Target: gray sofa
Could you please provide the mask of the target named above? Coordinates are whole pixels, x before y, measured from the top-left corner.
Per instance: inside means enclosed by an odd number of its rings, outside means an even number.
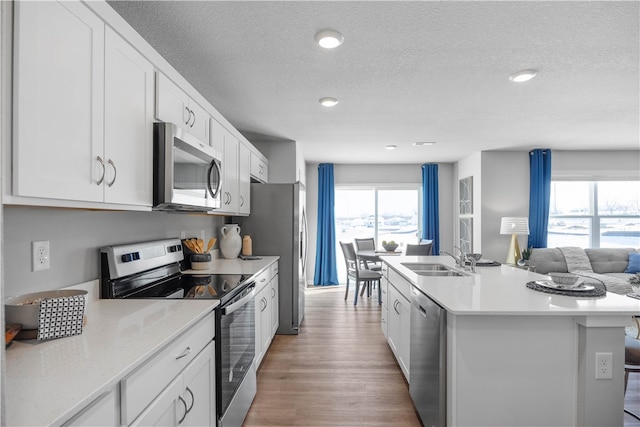
[[[639,250],[632,248],[590,248],[584,250],[590,264],[591,272],[577,270],[568,267],[564,251],[559,248],[534,248],[530,256],[530,265],[534,267],[536,272],[546,274],[554,272],[575,273],[583,277],[585,283],[599,287],[611,292],[624,294],[632,291],[627,279],[633,274],[623,273],[629,264],[629,253],[638,253]]]

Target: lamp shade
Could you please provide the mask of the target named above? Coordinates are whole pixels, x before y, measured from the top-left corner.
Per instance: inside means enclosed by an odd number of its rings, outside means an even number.
[[[529,235],[528,217],[502,217],[501,223],[500,234],[505,234],[510,235],[514,234],[521,235]]]

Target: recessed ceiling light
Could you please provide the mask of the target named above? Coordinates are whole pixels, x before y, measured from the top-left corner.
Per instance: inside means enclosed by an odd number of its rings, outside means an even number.
[[[326,49],[331,49],[335,48],[339,46],[343,43],[344,39],[343,35],[337,31],[331,30],[326,30],[318,32],[315,36],[315,41],[322,47]]]
[[[519,83],[528,81],[532,79],[537,75],[537,71],[532,69],[527,69],[529,70],[523,70],[513,74],[509,77],[510,80],[514,82]]]
[[[385,149],[389,150],[393,150],[397,148],[397,145],[387,145],[386,144]]]
[[[335,98],[331,97],[324,97],[319,100],[319,102],[320,104],[325,107],[332,107],[336,105],[339,101]]]
[[[428,146],[433,145],[436,143],[434,142],[414,142],[413,145],[416,146]]]

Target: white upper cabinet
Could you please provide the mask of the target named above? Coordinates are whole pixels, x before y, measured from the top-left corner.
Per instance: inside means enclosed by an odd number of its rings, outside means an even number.
[[[235,136],[220,123],[212,118],[211,123],[210,137],[211,146],[217,150],[223,153],[222,170],[223,170],[222,193],[222,204],[221,208],[210,212],[216,214],[223,214],[246,215],[250,215],[250,166],[251,152],[249,147]]]
[[[156,118],[161,121],[173,123],[186,130],[204,143],[209,144],[209,127],[210,115],[185,92],[162,73],[157,72],[157,91]]]
[[[80,2],[50,2],[16,2],[15,30],[14,87],[13,195],[43,198],[152,207],[152,176],[153,66],[130,45],[108,27],[90,10]]]
[[[223,176],[222,187],[223,191],[222,196],[222,206],[220,210],[227,213],[237,213],[239,204],[238,189],[238,156],[239,142],[230,132],[224,129],[224,150],[222,166],[223,172]]]
[[[104,160],[103,143],[104,81],[104,23],[82,3],[45,1],[41,2],[15,2],[14,65],[13,194],[19,196],[103,202],[103,186],[97,184],[102,177]]]
[[[239,196],[238,207],[238,213],[249,215],[250,213],[250,165],[251,153],[249,148],[244,143],[240,142],[238,154],[239,155],[238,162],[239,167],[238,172],[238,192]]]
[[[251,159],[250,174],[252,178],[259,182],[266,183],[268,182],[268,163],[258,155],[252,152],[251,155]]]
[[[108,27],[105,38],[105,124],[104,128],[105,142],[105,202],[152,206],[153,174],[152,164],[153,154],[153,137],[152,132],[154,97],[154,67],[129,44]]]

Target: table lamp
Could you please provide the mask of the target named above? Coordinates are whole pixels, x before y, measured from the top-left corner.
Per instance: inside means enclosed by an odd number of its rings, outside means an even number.
[[[500,234],[512,235],[511,241],[506,260],[506,264],[515,265],[521,257],[521,254],[518,241],[518,235],[529,235],[528,217],[502,217],[501,223]]]

